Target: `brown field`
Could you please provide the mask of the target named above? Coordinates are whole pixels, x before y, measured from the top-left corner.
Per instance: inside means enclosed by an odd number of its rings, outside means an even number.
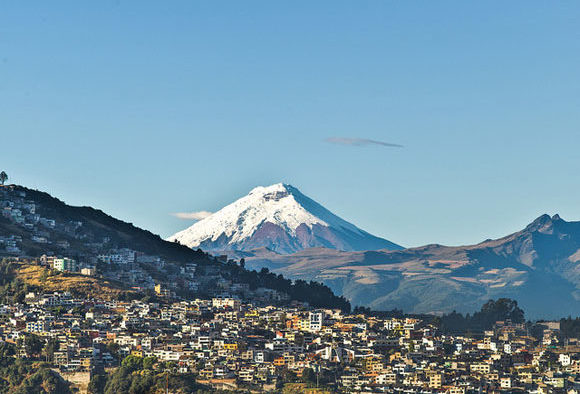
[[[89,298],[94,297],[109,299],[117,298],[120,293],[134,293],[134,291],[126,289],[120,285],[104,279],[85,276],[78,274],[56,272],[45,267],[31,264],[21,264],[17,271],[17,276],[27,284],[41,288],[45,292],[67,291],[75,295],[83,295]]]

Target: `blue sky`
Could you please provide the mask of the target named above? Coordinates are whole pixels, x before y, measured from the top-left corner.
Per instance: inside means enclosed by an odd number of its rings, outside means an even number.
[[[560,213],[566,220],[580,220],[580,2],[511,1],[479,2],[451,1],[332,1],[261,1],[69,1],[3,2],[0,7],[0,166],[18,183],[50,192],[70,204],[96,206],[113,215],[166,236],[191,224],[169,215],[174,212],[213,211],[247,193],[253,186],[288,182],[344,218],[373,233],[409,247],[427,243],[466,244],[518,230],[542,213]],[[340,138],[374,140],[405,146],[401,148],[369,144],[338,144]]]

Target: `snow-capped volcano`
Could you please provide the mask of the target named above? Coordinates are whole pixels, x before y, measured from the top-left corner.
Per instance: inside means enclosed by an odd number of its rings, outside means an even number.
[[[265,247],[280,253],[290,253],[313,247],[323,247],[348,251],[387,249],[393,250],[402,248],[389,241],[372,235],[335,215],[290,185],[280,183],[266,187],[256,187],[247,195],[184,230],[173,235],[167,240],[179,242],[190,247],[211,251],[226,250],[248,250]]]

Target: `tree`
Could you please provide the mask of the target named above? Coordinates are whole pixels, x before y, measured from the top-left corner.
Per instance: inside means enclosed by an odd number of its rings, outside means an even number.
[[[3,186],[4,185],[6,180],[9,178],[6,172],[5,171],[1,171],[3,172],[0,172],[0,182]]]
[[[284,382],[292,383],[297,381],[297,374],[291,370],[285,369],[283,371],[282,369],[280,376]]]
[[[315,383],[316,381],[316,375],[313,369],[311,368],[305,368],[302,373],[302,378],[303,382],[308,383]]]
[[[16,389],[11,391],[13,394],[24,394],[35,393],[44,394],[53,393],[72,394],[68,383],[59,375],[55,372],[47,368],[41,368],[35,373],[23,381]]]
[[[102,374],[94,374],[89,383],[88,388],[88,392],[92,394],[100,394],[104,393],[105,388],[107,381],[107,377]]]
[[[482,306],[481,310],[472,315],[468,314],[464,316],[454,311],[449,314],[442,316],[440,320],[442,331],[448,333],[452,332],[463,333],[470,331],[478,332],[491,329],[497,321],[510,321],[517,324],[525,322],[525,318],[524,311],[520,308],[515,300],[505,298],[501,298],[496,301],[490,300]]]
[[[49,339],[45,347],[44,348],[44,354],[45,356],[47,361],[53,361],[55,351],[57,351],[59,347],[59,344],[57,340],[53,338]]]
[[[121,366],[125,368],[130,372],[136,371],[137,370],[142,369],[143,365],[143,358],[137,356],[131,355],[130,355],[123,359]]]
[[[144,357],[142,365],[143,365],[143,369],[153,369],[154,364],[157,362],[157,358],[153,356],[149,356],[151,357]]]
[[[493,325],[496,321],[503,320],[509,320],[514,323],[522,323],[525,321],[524,312],[518,305],[517,301],[506,298],[501,298],[496,301],[490,300],[482,306],[481,311],[478,313],[474,314],[474,317],[479,317],[487,327]]]
[[[30,356],[35,356],[40,354],[43,348],[44,343],[43,342],[38,336],[34,335],[29,335],[25,337],[24,343],[26,354]]]
[[[120,346],[119,344],[114,342],[111,342],[106,345],[107,352],[108,351],[113,357],[118,358],[119,356],[118,352],[120,348]]]
[[[16,354],[16,350],[12,344],[5,342],[1,342],[0,345],[0,360],[2,360],[13,356]]]

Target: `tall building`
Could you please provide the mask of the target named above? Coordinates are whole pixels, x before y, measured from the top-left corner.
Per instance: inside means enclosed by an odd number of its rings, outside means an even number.
[[[64,257],[66,258],[55,258],[53,261],[53,267],[55,270],[62,271],[78,272],[79,268],[77,263],[75,260],[68,258]]]

